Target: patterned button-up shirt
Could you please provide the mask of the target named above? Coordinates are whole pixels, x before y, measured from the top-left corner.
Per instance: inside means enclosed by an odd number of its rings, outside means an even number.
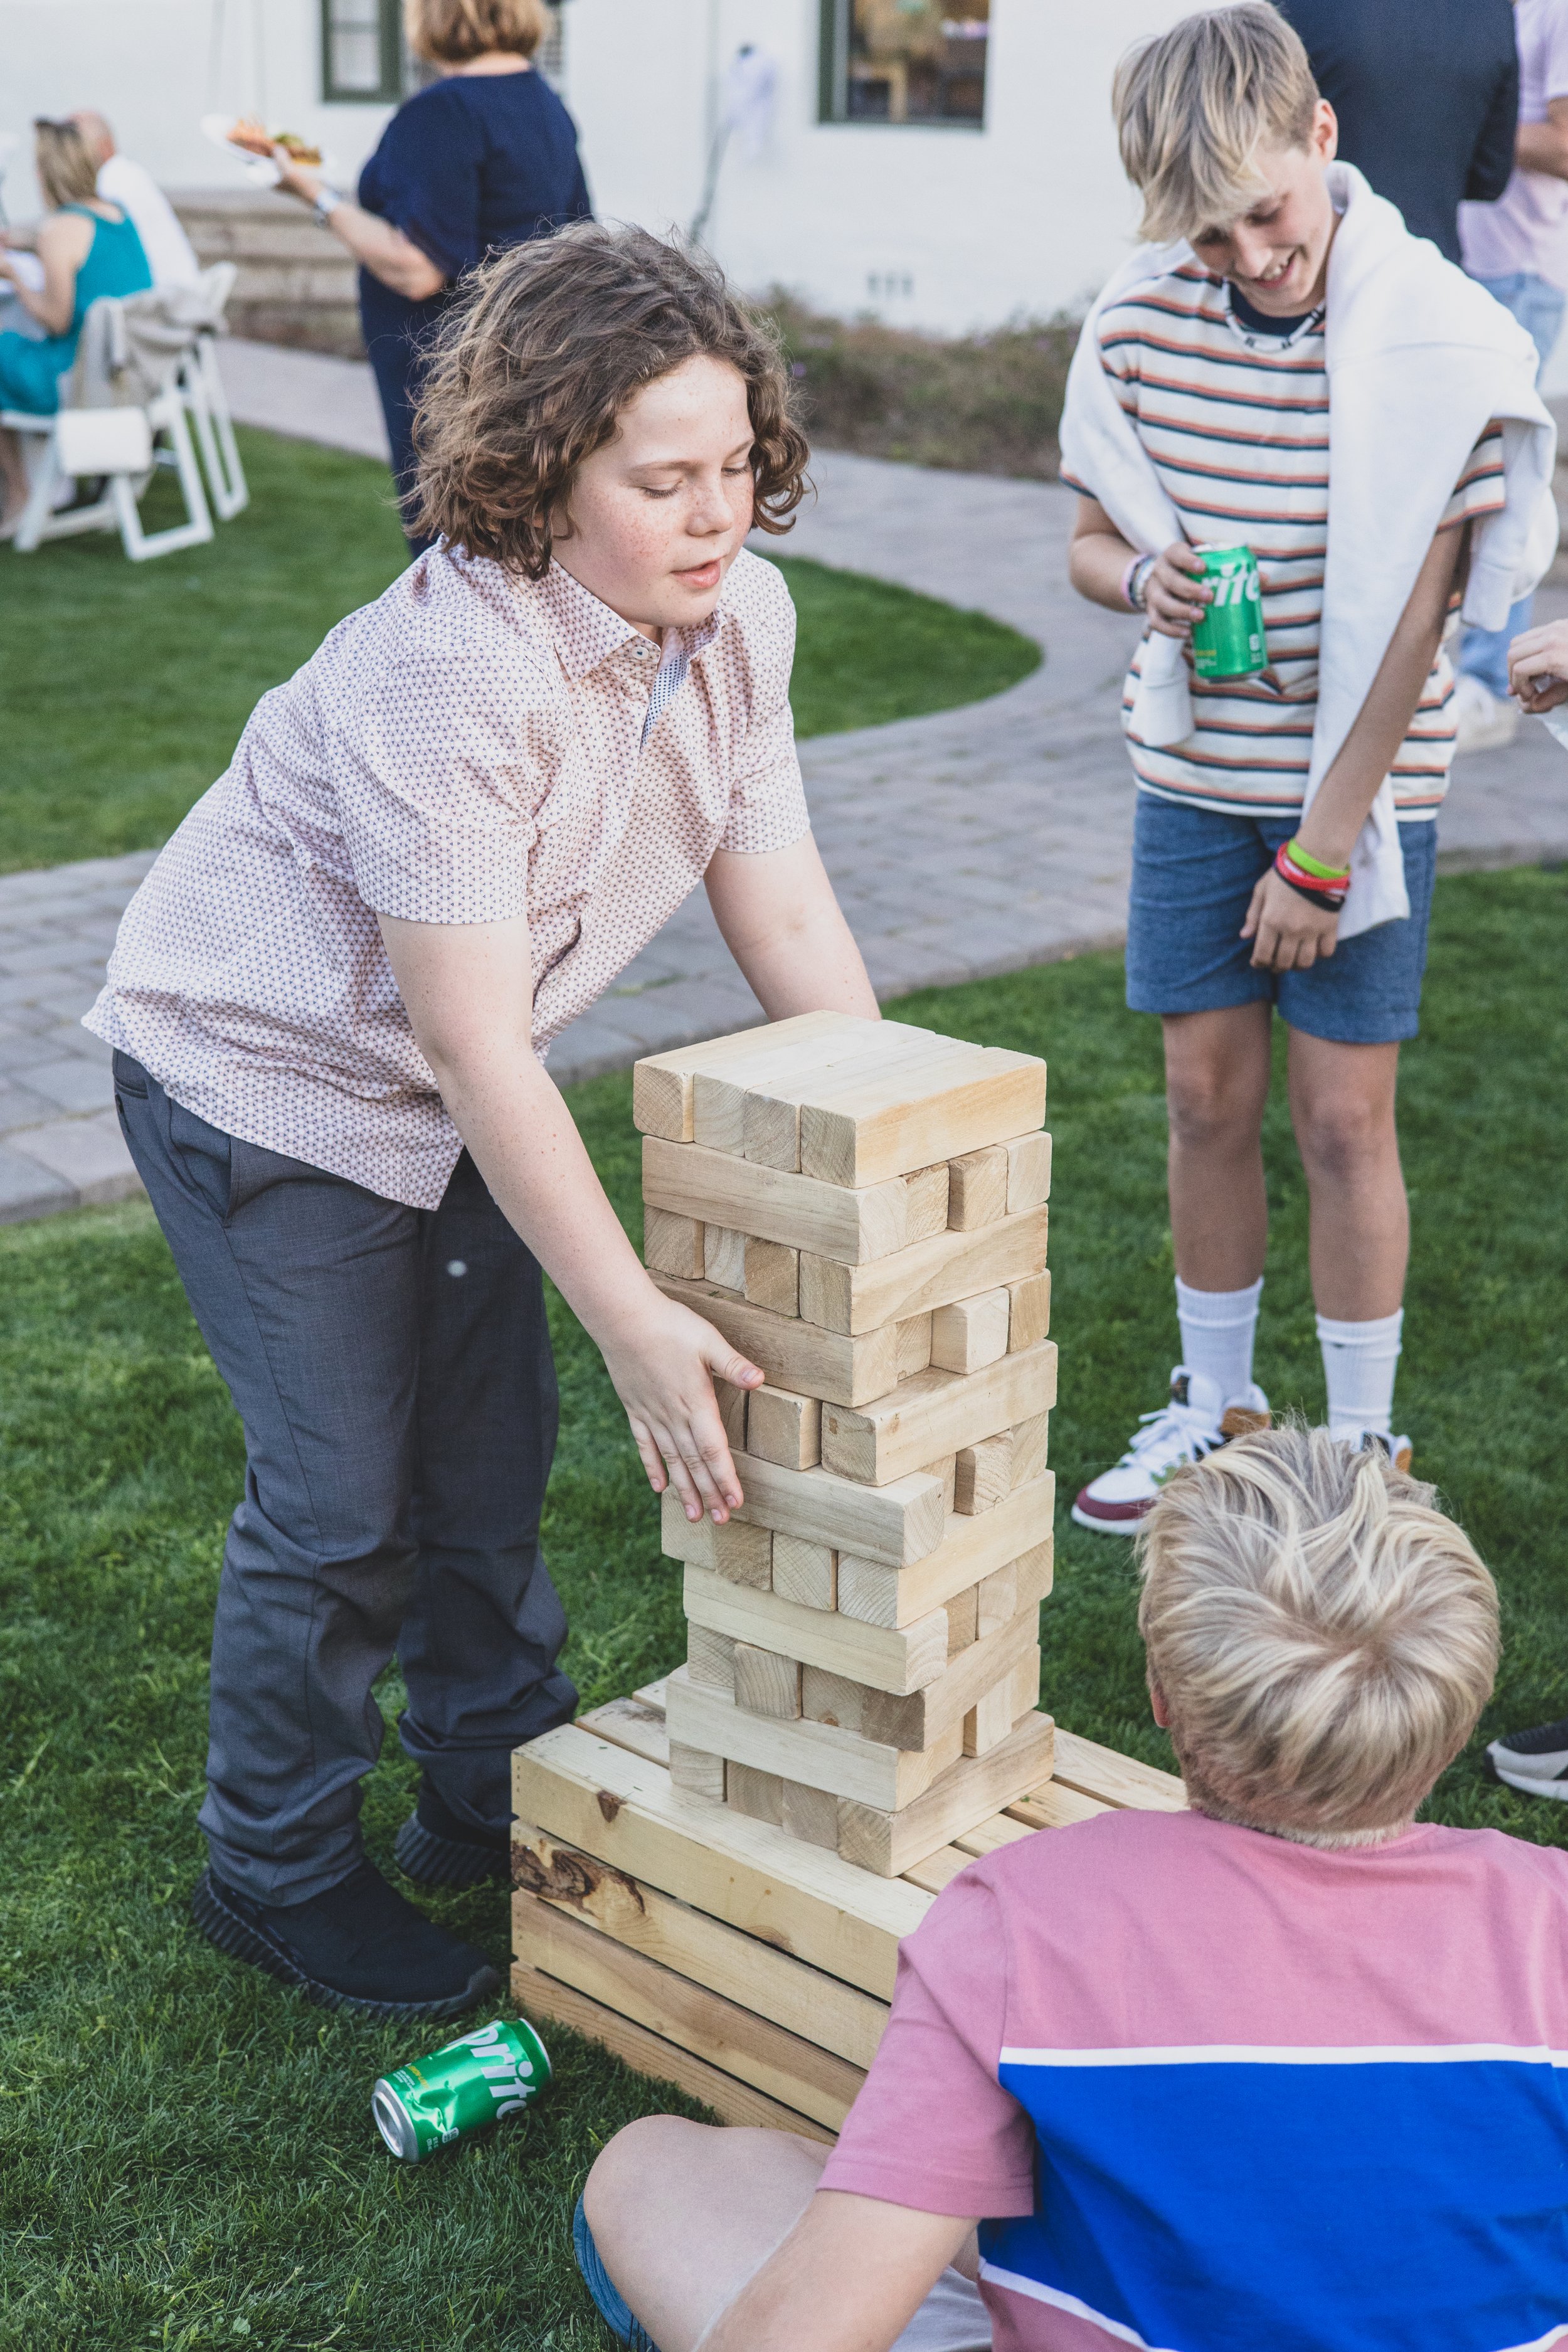
[[[529,919],[537,1053],[602,993],[696,886],[716,850],[758,853],[786,846],[809,830],[788,698],[795,619],[781,573],[748,551],[737,555],[710,622],[668,636],[665,656],[559,567],[535,583],[444,551],[424,556],[379,599],[339,624],[308,664],[258,703],[228,770],[188,814],[128,908],[89,1028],[141,1062],[181,1105],[218,1128],[418,1208],[438,1205],[462,1146],[408,1024],[375,917],[446,925]]]

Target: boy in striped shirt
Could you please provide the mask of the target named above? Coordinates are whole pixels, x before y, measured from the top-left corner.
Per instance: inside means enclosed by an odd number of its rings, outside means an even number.
[[[1098,317],[1099,363],[1184,534],[1157,555],[1138,556],[1101,503],[1108,483],[1063,474],[1081,494],[1070,565],[1075,587],[1096,603],[1146,613],[1151,631],[1184,641],[1209,599],[1197,546],[1249,544],[1258,562],[1268,666],[1260,675],[1221,681],[1191,677],[1192,733],[1162,746],[1139,729],[1137,705],[1153,640],[1144,637],[1127,679],[1123,719],[1139,789],[1127,957],[1129,1005],[1163,1017],[1171,1129],[1170,1188],[1182,1352],[1167,1409],[1147,1416],[1125,1456],[1078,1495],[1074,1520],[1110,1535],[1131,1535],[1174,1466],[1268,1419],[1251,1364],[1268,1230],[1260,1137],[1276,1006],[1289,1025],[1291,1112],[1311,1194],[1311,1273],[1333,1430],[1359,1443],[1364,1433],[1409,1463],[1391,1418],[1409,1232],[1394,1116],[1399,1041],[1415,1034],[1440,807],[1453,752],[1453,676],[1443,643],[1474,526],[1505,504],[1502,434],[1486,428],[1462,466],[1362,713],[1305,812],[1318,710],[1330,508],[1329,263],[1347,203],[1381,208],[1359,176],[1333,163],[1337,129],[1298,37],[1271,5],[1247,5],[1189,18],[1127,60],[1117,80],[1122,157],[1145,199],[1145,236],[1188,240]],[[1410,914],[1337,940],[1337,918],[1358,835],[1386,775],[1391,780]],[[1409,244],[1392,208],[1381,206],[1388,234]]]

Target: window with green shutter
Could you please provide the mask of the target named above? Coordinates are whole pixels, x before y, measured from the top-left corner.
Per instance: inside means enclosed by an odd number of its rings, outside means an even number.
[[[325,102],[398,103],[405,95],[401,0],[322,0],[322,96]]]
[[[822,0],[820,114],[823,121],[984,127],[991,0]]]

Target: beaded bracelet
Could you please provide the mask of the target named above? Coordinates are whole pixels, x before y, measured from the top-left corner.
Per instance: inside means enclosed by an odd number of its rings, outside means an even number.
[[[1310,871],[1294,842],[1282,844],[1275,855],[1274,869],[1286,884],[1320,908],[1337,913],[1344,906],[1350,877],[1349,866],[1337,873],[1331,869]],[[1317,867],[1321,863],[1313,858],[1311,867]]]
[[[1146,591],[1147,578],[1157,559],[1152,553],[1133,556],[1124,572],[1121,585],[1121,596],[1131,610],[1141,613],[1146,611]]]

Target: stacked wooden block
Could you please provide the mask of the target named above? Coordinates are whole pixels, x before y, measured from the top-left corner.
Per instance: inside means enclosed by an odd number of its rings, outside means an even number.
[[[761,1820],[891,1877],[1050,1779],[1053,1726],[1035,1709],[1039,1686],[1038,1605],[1051,1584],[1053,1482],[1046,1465],[1047,1416],[1057,1388],[1046,1265],[1049,1160],[1042,1062],[900,1024],[815,1013],[639,1063],[634,1115],[643,1133],[647,1264],[664,1290],[705,1317],[767,1375],[764,1388],[720,1395],[746,1503],[730,1524],[689,1523],[673,1492],[663,1499],[663,1549],[684,1564],[689,1661],[667,1685],[670,1777],[678,1789]]]

